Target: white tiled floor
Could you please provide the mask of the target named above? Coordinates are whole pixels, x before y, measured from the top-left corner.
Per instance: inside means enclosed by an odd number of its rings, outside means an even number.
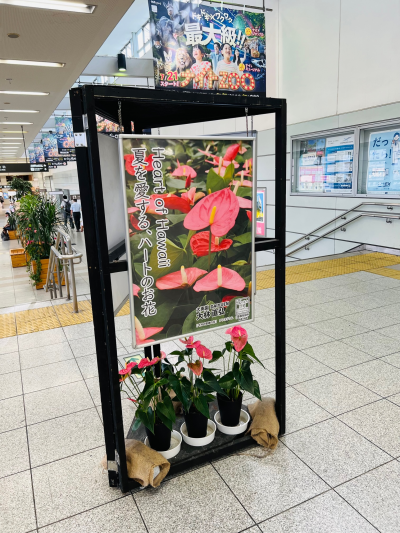
[[[400,314],[395,306],[400,303],[400,286],[373,274],[358,273],[290,286],[287,298],[289,323],[287,333],[287,431],[273,453],[256,447],[167,481],[159,488],[122,495],[119,490],[110,488],[99,464],[104,453],[100,396],[92,324],[85,324],[0,340],[0,533],[237,533],[246,531],[250,533],[399,533],[400,525]],[[253,368],[263,394],[274,395],[274,328],[271,320],[274,298],[272,289],[257,293],[258,316],[265,318],[249,328],[250,342],[266,368]],[[128,354],[131,335],[128,317],[118,317],[116,327],[120,355]],[[211,348],[220,346],[225,336],[223,331],[200,335],[202,342]],[[122,401],[126,433],[134,415],[133,404]],[[168,353],[176,349],[176,344],[171,342],[161,347]]]

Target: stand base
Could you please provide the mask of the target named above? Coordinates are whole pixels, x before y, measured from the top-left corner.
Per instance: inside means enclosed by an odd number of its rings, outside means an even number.
[[[214,440],[208,445],[198,448],[190,446],[183,441],[180,453],[175,457],[169,459],[171,466],[166,479],[170,478],[188,471],[210,462],[232,454],[250,446],[255,446],[256,442],[250,436],[244,433],[237,435],[227,435],[222,433],[217,430]],[[135,433],[131,430],[128,432],[127,439],[135,439],[144,442],[146,435],[143,425]],[[214,421],[214,414],[219,410],[217,401],[210,404],[210,418]],[[173,429],[178,431],[184,420],[182,416],[177,416]],[[142,487],[132,479],[129,479],[129,490],[134,490]],[[247,407],[243,405],[241,408],[247,412]]]

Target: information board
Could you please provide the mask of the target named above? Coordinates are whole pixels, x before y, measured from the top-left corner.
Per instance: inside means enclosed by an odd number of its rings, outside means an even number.
[[[149,0],[150,22],[153,50],[155,81],[155,87],[191,90],[203,90],[226,93],[244,93],[266,95],[265,17],[264,13],[257,13],[241,10],[237,10],[221,5],[208,6],[203,4],[175,1],[161,2],[157,0]]]
[[[126,239],[129,267],[133,346],[148,345],[222,327],[226,329],[232,324],[253,320],[255,275],[254,254],[255,218],[252,208],[256,200],[253,185],[256,181],[254,165],[254,138],[172,138],[160,136],[134,136],[122,135],[119,142],[123,185],[126,203]]]
[[[384,194],[395,193],[400,193],[400,132],[396,130],[389,131],[371,132],[369,138],[368,164],[367,179],[367,193],[371,192]]]
[[[256,233],[257,237],[266,237],[266,188],[257,188],[256,211]]]

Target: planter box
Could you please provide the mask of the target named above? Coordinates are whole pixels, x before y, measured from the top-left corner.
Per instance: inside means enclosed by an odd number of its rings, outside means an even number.
[[[10,240],[17,240],[17,238],[16,231],[14,230],[9,230],[8,233]]]
[[[40,282],[34,287],[38,290],[43,288],[46,282],[49,263],[49,259],[41,259],[41,263],[42,267],[40,277]],[[31,266],[32,271],[33,269],[33,273],[36,273],[36,261],[32,261]],[[57,280],[57,275],[55,275],[55,281],[57,284],[58,278]],[[62,285],[65,286],[65,280],[63,280]]]
[[[23,248],[19,248],[15,249],[11,249],[10,252],[11,259],[12,265],[13,268],[26,266],[27,264],[25,252]]]

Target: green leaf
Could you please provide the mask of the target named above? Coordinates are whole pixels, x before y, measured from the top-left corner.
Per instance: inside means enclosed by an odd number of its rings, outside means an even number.
[[[259,385],[258,381],[254,380],[253,379],[254,396],[260,400],[261,400],[260,388]]]
[[[220,359],[223,355],[221,351],[215,351],[212,353],[212,357],[211,361],[212,363]]]
[[[247,261],[243,260],[238,260],[240,261],[237,261],[233,263],[232,264],[232,265],[237,266],[247,265],[248,264]]]
[[[188,411],[190,407],[190,393],[191,385],[189,381],[185,378],[179,379],[179,377],[175,375],[170,375],[169,378],[170,384],[172,389],[176,395],[178,399],[182,404],[185,411]],[[188,387],[186,381],[189,385],[189,389]]]
[[[264,368],[265,368],[263,364],[256,356],[252,347],[248,342],[243,349],[242,352],[246,353],[247,354],[254,359]]]
[[[156,411],[156,415],[167,428],[172,431],[172,427],[173,427],[171,420],[163,414],[159,407],[159,404],[157,404]]]
[[[186,214],[179,214],[175,215],[170,214],[166,215],[166,217],[171,222],[174,224],[176,224],[180,222],[183,222],[186,216]]]
[[[149,408],[145,411],[138,409],[136,411],[136,417],[138,417],[145,427],[147,427],[153,434],[154,432],[154,422],[153,411],[151,407],[147,407]]]
[[[203,369],[203,379],[206,385],[208,385],[211,389],[212,390],[222,395],[226,395],[225,391],[221,388],[219,384],[217,379],[211,371],[207,369]],[[212,391],[208,391],[206,392],[210,392]]]
[[[184,188],[186,179],[183,179],[167,178],[166,183],[167,186],[170,187],[177,189],[180,189]]]
[[[198,411],[208,418],[209,419],[210,417],[209,412],[209,408],[207,400],[204,395],[200,395],[200,396],[194,398],[194,404]]]
[[[236,195],[240,197],[248,197],[251,199],[253,194],[252,189],[251,187],[240,187],[239,185],[237,192],[236,190]]]
[[[237,384],[236,380],[235,380],[233,372],[231,371],[224,375],[219,381],[219,385],[224,389],[230,389],[234,388]]]
[[[200,390],[206,393],[210,393],[214,392],[213,388],[212,388],[202,380],[198,378],[195,381],[195,387]]]
[[[178,240],[179,240],[183,248],[184,247],[185,247],[187,240],[187,234],[183,234],[178,236]]]
[[[134,423],[133,423],[132,427],[132,431],[136,431],[140,426],[142,422],[141,421],[139,418],[135,417]]]
[[[248,232],[241,235],[234,237],[234,239],[232,240],[240,242],[242,244],[247,244],[252,242],[252,233],[250,232]]]
[[[186,267],[188,266],[188,256],[186,250],[177,246],[171,241],[168,239],[166,239],[166,249],[167,257],[170,261],[170,267],[162,268],[158,267],[157,251],[157,247],[153,247],[149,261],[149,265],[152,269],[151,274],[156,280],[160,277],[164,276],[172,272],[179,271],[182,265]]]
[[[222,189],[226,188],[226,184],[224,179],[220,176],[212,169],[210,169],[207,175],[207,181],[206,185],[207,191],[211,190],[211,192],[215,192]]]
[[[224,178],[223,178],[227,186],[231,182],[234,176],[235,172],[235,168],[233,163],[231,163],[225,168]]]

